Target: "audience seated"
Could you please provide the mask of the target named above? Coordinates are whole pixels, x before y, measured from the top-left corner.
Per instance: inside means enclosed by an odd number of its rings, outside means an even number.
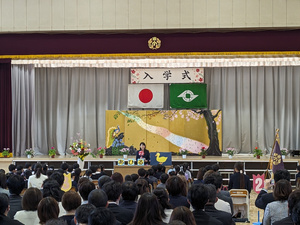
[[[84,181],[86,182],[81,183],[79,187],[79,192],[81,197],[83,201],[82,200],[82,204],[87,204],[88,202],[88,197],[91,191],[93,191],[95,188],[95,184],[93,182],[89,181]]]
[[[24,209],[15,213],[14,219],[17,220],[26,225],[31,225],[36,224],[38,223],[37,216],[37,209],[38,205],[42,198],[42,193],[38,188],[34,188],[32,187],[28,189],[27,189],[24,194],[22,198],[22,209]]]
[[[88,219],[88,225],[116,225],[116,219],[115,215],[111,211],[106,208],[95,208],[91,213]]]
[[[138,178],[135,182],[139,190],[139,195],[140,197],[143,193],[150,192],[150,190],[149,183],[144,179]]]
[[[150,183],[153,187],[153,183],[157,183],[158,181],[159,180],[155,177],[154,176],[154,169],[150,168],[149,170],[148,168],[148,177],[149,185]]]
[[[0,193],[3,193],[9,195],[9,190],[7,188],[7,179],[5,173],[2,173],[1,171],[0,176]]]
[[[232,189],[247,189],[250,195],[251,189],[251,184],[250,179],[248,175],[244,174],[244,166],[242,162],[236,162],[234,166],[234,175],[233,173],[230,177],[228,188],[229,190]]]
[[[35,171],[34,175],[31,175],[28,179],[28,183],[27,188],[34,187],[39,188],[37,189],[41,189],[44,181],[45,180],[48,178],[47,176],[42,174],[42,165],[39,163],[37,163],[35,167]]]
[[[9,211],[7,216],[12,219],[13,219],[16,212],[22,210],[22,198],[20,195],[23,190],[25,186],[25,184],[24,180],[20,175],[16,175],[12,174],[13,175],[10,175],[7,181],[7,186],[8,188],[10,193],[9,198],[10,211]]]
[[[288,215],[288,209],[287,211],[288,205],[288,201],[287,201],[289,196],[292,191],[291,185],[289,181],[283,179],[278,181],[275,185],[273,194],[274,198],[275,201],[274,201],[270,203],[266,206],[263,220],[263,224],[265,225],[269,225],[274,223],[275,222],[287,217]]]
[[[190,171],[190,167],[188,163],[183,163],[182,166],[182,170],[186,179],[187,180],[192,179],[192,176]]]
[[[40,202],[38,206],[38,216],[40,221],[40,225],[45,225],[46,222],[51,219],[57,219],[59,214],[59,209],[58,202],[52,197],[44,197]]]
[[[139,175],[135,173],[133,174],[131,174],[132,180],[134,183],[139,177]]]
[[[185,225],[187,224],[180,220],[173,220],[169,222],[168,225]]]
[[[48,220],[45,224],[46,225],[67,225],[67,222],[61,219],[52,219]]]
[[[134,215],[136,208],[137,204],[136,202],[139,192],[139,190],[137,186],[134,182],[130,181],[127,181],[122,184],[122,200],[119,205],[120,206],[127,209],[131,210]]]
[[[160,177],[160,179],[161,183],[157,185],[157,188],[162,188],[166,189],[166,184],[165,184],[169,177],[169,175],[165,173],[162,173]]]
[[[128,181],[133,181],[131,175],[126,175],[124,178],[125,182]]]
[[[77,208],[75,212],[74,223],[77,225],[88,225],[88,218],[90,214],[96,207],[94,205],[90,204],[83,204]]]
[[[108,198],[106,194],[103,190],[99,189],[94,189],[96,190],[92,190],[88,196],[88,204],[92,204],[93,205],[97,208],[102,207],[107,207],[108,205]]]
[[[138,202],[138,205],[136,209],[136,212],[132,221],[129,225],[138,225],[149,224],[162,225],[167,224],[162,221],[162,220],[160,212],[159,205],[157,198],[153,193],[144,193],[140,198]]]
[[[176,207],[173,211],[170,218],[170,222],[172,222],[174,220],[178,220],[182,221],[187,225],[196,225],[196,222],[193,213],[187,207],[183,206],[178,206],[180,207]]]
[[[59,217],[59,219],[61,219],[67,222],[68,225],[71,225],[71,222],[74,217],[76,209],[81,205],[81,199],[78,193],[73,191],[69,191],[65,193],[62,198],[62,205],[66,212],[66,215]]]
[[[100,174],[100,170],[99,166],[95,165],[91,165],[89,169],[92,171],[91,179],[93,180],[97,180],[99,179],[101,175]]]
[[[153,192],[153,194],[155,194],[159,202],[159,205],[162,218],[163,222],[167,223],[169,222],[172,211],[173,211],[172,206],[169,202],[169,195],[166,190],[167,189],[161,188],[156,188]]]
[[[164,172],[163,173],[162,168],[163,170],[162,165],[158,164],[156,167],[156,171],[157,170],[154,175],[157,179],[160,179],[160,177]]]
[[[166,189],[167,189],[169,193],[170,203],[171,204],[173,208],[175,208],[179,206],[185,206],[190,209],[190,205],[187,200],[187,197],[182,195],[183,190],[186,188],[182,179],[177,176],[170,176],[166,182]]]
[[[261,190],[256,199],[255,204],[256,207],[261,209],[265,209],[268,203],[275,201],[275,200],[272,193],[268,193],[268,189],[269,189],[272,187],[270,179],[266,179],[264,182],[264,188]],[[285,170],[277,170],[274,175],[274,179],[275,183],[276,184],[279,180],[284,179],[288,181],[290,181],[290,175],[289,171]]]
[[[105,175],[101,176],[98,180],[98,185],[100,189],[101,189],[103,185],[107,182],[111,181],[111,178],[109,176]]]
[[[223,223],[223,225],[234,225],[235,223],[232,219],[231,213],[226,212],[218,210],[215,207],[215,203],[217,200],[217,196],[216,187],[212,184],[206,184],[205,186],[207,187],[208,193],[208,201],[205,206],[204,209],[204,210],[207,214]]]
[[[208,189],[205,185],[201,184],[193,184],[191,188],[189,190],[188,197],[189,201],[194,209],[193,214],[195,218],[196,224],[199,225],[205,224],[206,225],[222,225],[223,223],[207,214],[207,213],[203,211],[205,206],[208,201]]]
[[[111,177],[111,180],[113,180],[120,183],[121,185],[124,181],[122,174],[121,174],[117,172],[115,173],[113,173]]]
[[[117,220],[121,222],[122,224],[126,225],[132,220],[133,216],[133,214],[131,210],[123,208],[118,205],[119,203],[122,191],[122,188],[120,183],[113,180],[112,181],[105,183],[102,188],[105,193],[107,194],[108,200],[108,209],[113,212]]]
[[[293,208],[291,216],[292,218],[292,222],[293,220],[294,225],[300,225],[300,203],[298,202],[294,208]]]
[[[19,221],[13,220],[7,216],[7,215],[9,211],[9,200],[8,196],[4,193],[0,193],[0,225],[25,225]]]
[[[64,183],[64,175],[62,173],[58,172],[54,172],[50,177],[51,179],[56,180],[59,185],[59,188],[61,196],[64,194],[64,190],[63,192],[61,189]]]

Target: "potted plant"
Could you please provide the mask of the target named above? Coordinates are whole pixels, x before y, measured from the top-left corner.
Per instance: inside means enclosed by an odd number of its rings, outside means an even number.
[[[25,154],[27,157],[28,158],[32,158],[34,154],[34,152],[32,148],[27,149],[25,150]]]
[[[279,151],[281,151],[282,159],[285,159],[286,156],[288,152],[289,151],[285,148],[283,148]]]
[[[257,147],[256,146],[253,152],[255,153],[252,155],[258,159],[261,159],[259,158],[263,155],[262,150]]]
[[[54,158],[56,154],[56,149],[53,147],[50,148],[52,149],[49,149],[48,153],[51,158]]]
[[[231,159],[235,153],[235,148],[233,148],[229,147],[231,148],[226,148],[226,150],[225,150],[228,155],[229,158]]]
[[[120,151],[121,154],[123,154],[123,158],[127,158],[127,156],[129,153],[129,148],[122,148]]]
[[[103,158],[103,156],[105,153],[106,147],[101,148],[103,147],[99,147],[98,149],[97,147],[96,153],[93,153],[91,154],[94,158],[98,156],[101,158]]]
[[[206,152],[207,149],[204,147],[203,146],[200,153],[199,153],[201,157],[202,155],[202,158],[205,158],[207,154],[207,150]]]
[[[187,154],[188,154],[188,151],[185,149],[180,149],[179,151],[179,155],[183,156],[181,157],[185,159]]]
[[[9,152],[10,149],[8,148],[4,148],[2,152],[2,156],[5,158],[7,158],[8,157],[10,153]]]

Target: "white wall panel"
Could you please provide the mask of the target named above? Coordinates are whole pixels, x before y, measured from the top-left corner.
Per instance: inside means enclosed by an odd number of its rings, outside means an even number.
[[[233,27],[241,28],[246,26],[246,0],[233,0]]]
[[[167,28],[178,28],[180,23],[180,0],[167,0]]]
[[[65,0],[64,3],[64,24],[65,30],[77,30],[78,26],[78,9],[77,11],[78,4],[77,0]]]
[[[232,27],[233,23],[233,1],[231,0],[220,0],[220,26],[221,28],[225,28]]]
[[[220,1],[218,0],[210,0],[208,1],[207,2],[207,27],[212,28],[219,28],[220,26],[220,16],[219,12],[220,8]]]
[[[27,8],[26,1],[22,0],[14,0],[14,14],[13,12],[14,18],[14,30],[16,31],[23,30],[27,30],[27,22],[26,24],[27,16]]]
[[[194,0],[184,0],[186,1],[181,1],[180,6],[180,28],[193,28],[193,12],[194,14],[193,8]]]
[[[10,0],[2,0],[1,8],[2,24],[2,31],[13,31],[14,25],[14,9],[13,4],[14,2]]]
[[[40,29],[41,31],[52,30],[52,22],[51,18],[52,14],[52,1],[50,0],[43,0],[45,1],[40,1],[40,12],[39,16],[40,20]]]
[[[129,0],[129,29],[141,29],[142,20],[141,13],[142,15],[141,6],[142,5],[140,0]]]
[[[40,8],[39,4],[40,6],[39,0],[27,0],[27,11],[26,9],[27,16],[26,14],[27,20],[26,18],[27,26],[27,31],[35,31],[40,29],[40,16],[39,18],[40,13],[39,12]]]
[[[167,4],[167,0],[154,0],[154,27],[157,29],[165,29],[167,26],[167,10],[168,12]]]
[[[286,26],[287,18],[287,0],[273,0],[273,25],[279,26],[280,27],[284,27]]]
[[[273,23],[272,21],[273,13],[273,0],[263,0],[265,1],[260,1],[260,27],[272,27]]]
[[[90,30],[101,30],[103,27],[103,12],[102,14],[103,9],[103,5],[102,0],[90,0]]]
[[[260,16],[260,3],[259,5],[260,0],[247,0],[246,3],[246,27],[257,27],[259,26]]]
[[[106,30],[111,29],[115,29],[116,27],[116,0],[102,0],[103,2],[102,15],[103,25],[103,29]],[[101,14],[101,11],[100,12]]]
[[[60,0],[52,0],[51,21],[52,19],[52,30],[64,30],[65,28],[65,0],[64,1]]]
[[[82,30],[86,29],[89,30],[90,26],[90,1],[82,0],[76,0],[78,1],[77,12],[77,26],[78,30]]]
[[[300,16],[300,1],[298,0],[290,0],[288,1],[287,2],[287,26],[299,26]]]
[[[145,0],[141,0],[142,3],[141,8],[141,18],[142,24],[141,22],[142,28],[143,29],[153,29],[154,27],[154,8],[153,1]]]
[[[194,23],[194,28],[206,28],[207,26],[207,9],[206,11],[207,5],[207,0],[201,0],[197,1],[194,1],[194,5],[193,14],[194,18],[193,25]]]
[[[115,14],[116,20],[116,29],[122,29],[122,30],[130,28],[129,27],[129,0],[116,0],[116,16]]]

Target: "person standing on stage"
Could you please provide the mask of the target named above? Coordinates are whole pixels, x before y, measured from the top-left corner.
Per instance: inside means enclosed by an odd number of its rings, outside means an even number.
[[[144,163],[146,164],[150,164],[150,154],[148,150],[146,148],[146,144],[143,142],[141,142],[140,145],[140,150],[136,152],[136,161],[138,161],[138,159],[144,159]]]

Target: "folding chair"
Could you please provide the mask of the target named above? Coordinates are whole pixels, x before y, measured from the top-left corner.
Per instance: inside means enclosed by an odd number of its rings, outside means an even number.
[[[249,222],[250,214],[250,208],[249,195],[248,190],[244,189],[230,189],[229,192],[231,196],[233,203],[233,216],[237,216],[240,212],[241,216],[241,217],[234,220],[237,222]]]

